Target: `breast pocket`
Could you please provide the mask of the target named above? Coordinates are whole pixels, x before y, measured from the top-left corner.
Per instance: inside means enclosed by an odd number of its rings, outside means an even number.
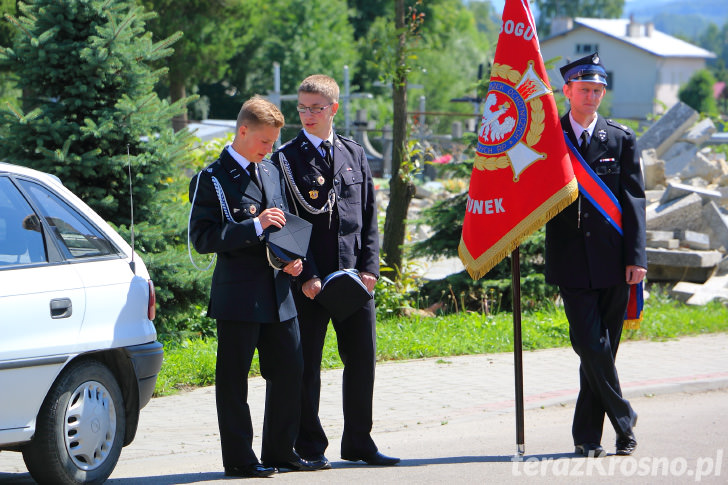
[[[621,167],[619,161],[613,160],[607,161],[599,161],[595,168],[595,173],[600,176],[609,175],[618,175],[621,171]]]
[[[240,222],[245,219],[257,217],[262,209],[260,202],[244,196],[239,201],[239,205],[230,207],[233,219],[237,222]]]
[[[361,199],[363,180],[363,175],[361,171],[344,171],[341,176],[343,187],[341,196],[346,199],[351,204],[361,204]]]

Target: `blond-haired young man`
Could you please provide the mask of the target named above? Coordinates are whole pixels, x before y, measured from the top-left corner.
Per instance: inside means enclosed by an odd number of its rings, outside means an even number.
[[[322,468],[324,464],[302,460],[293,449],[299,425],[302,360],[298,325],[290,280],[302,271],[301,259],[291,262],[280,271],[270,267],[261,235],[268,227],[285,225],[286,200],[283,194],[281,173],[264,157],[270,152],[284,122],[283,116],[275,105],[260,97],[254,97],[244,103],[238,116],[236,134],[231,145],[225,147],[219,157],[191,180],[189,194],[192,205],[190,220],[190,238],[197,252],[218,254],[212,280],[208,316],[217,319],[218,344],[216,372],[216,399],[224,469],[227,476],[258,477],[270,476],[279,468],[307,471]],[[258,348],[261,374],[266,380],[266,402],[262,439],[261,464],[252,448],[253,430],[247,399],[247,379],[253,355]]]

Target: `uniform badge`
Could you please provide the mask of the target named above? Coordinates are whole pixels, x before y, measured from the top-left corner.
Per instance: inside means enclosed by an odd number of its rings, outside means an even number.
[[[314,200],[318,198],[318,191],[316,190],[312,190],[310,191],[309,192],[309,197]]]
[[[325,181],[324,177],[322,176],[318,176],[317,179],[316,179],[319,185],[324,185]]]
[[[598,137],[600,141],[605,142],[607,138],[607,134],[605,130],[599,130],[597,133],[597,137]]]
[[[257,209],[255,205],[251,205],[249,209],[249,211],[251,214],[255,214],[257,211]]]

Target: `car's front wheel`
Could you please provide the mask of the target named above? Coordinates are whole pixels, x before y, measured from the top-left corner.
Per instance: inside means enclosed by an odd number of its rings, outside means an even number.
[[[69,365],[61,374],[47,396],[38,414],[34,439],[23,449],[23,458],[32,477],[40,484],[99,484],[104,482],[112,472],[118,460],[122,448],[125,429],[125,418],[122,394],[114,375],[105,365],[93,360],[83,360]]]

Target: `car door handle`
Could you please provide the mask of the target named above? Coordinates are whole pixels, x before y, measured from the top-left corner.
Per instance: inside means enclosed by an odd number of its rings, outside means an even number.
[[[68,298],[59,298],[57,299],[52,299],[50,302],[50,313],[52,319],[69,318],[72,314],[72,301]]]

